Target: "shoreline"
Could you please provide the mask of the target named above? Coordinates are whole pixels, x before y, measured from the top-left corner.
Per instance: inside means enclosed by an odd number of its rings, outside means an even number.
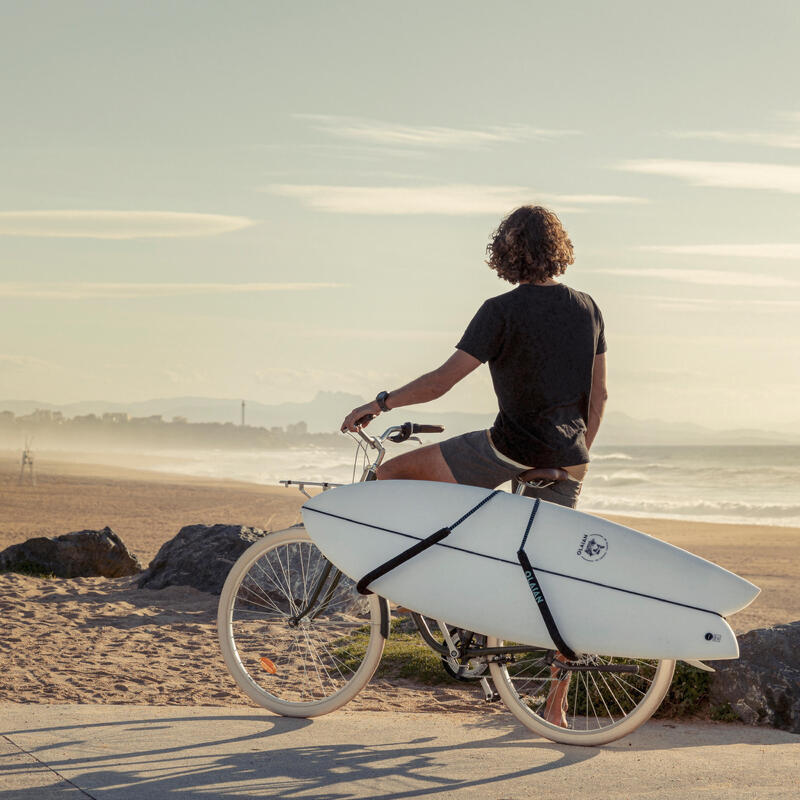
[[[243,479],[197,475],[191,473],[157,469],[153,463],[160,461],[173,464],[177,461],[184,461],[188,464],[196,463],[193,458],[176,455],[142,454],[126,451],[115,452],[71,451],[37,451],[36,464],[37,473],[43,466],[46,472],[86,478],[99,478],[117,480],[137,480],[145,482],[204,485],[210,487],[234,487],[245,491],[297,493],[296,489],[288,489],[275,482],[264,483]],[[767,523],[747,519],[733,520],[708,519],[693,515],[671,516],[667,513],[651,512],[619,512],[612,510],[592,510],[579,501],[578,510],[591,515],[605,518],[638,530],[638,525],[651,525],[663,530],[663,524],[756,528],[792,532],[800,537],[800,525]],[[0,477],[19,468],[19,451],[0,448]]]

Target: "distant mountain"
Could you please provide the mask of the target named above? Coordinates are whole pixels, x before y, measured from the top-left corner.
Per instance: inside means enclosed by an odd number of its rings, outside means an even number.
[[[649,419],[638,419],[621,412],[611,411],[606,414],[596,443],[605,446],[658,445],[758,445],[800,444],[800,435],[755,429],[742,429],[719,431],[690,423],[675,423]],[[184,417],[190,422],[241,422],[241,400],[233,398],[176,397],[126,403],[91,401],[60,405],[36,401],[0,400],[0,411],[7,410],[21,416],[37,409],[59,410],[67,417],[91,413],[127,412],[133,416],[162,415],[167,421],[173,417]],[[347,412],[365,400],[357,395],[339,392],[319,392],[312,400],[271,405],[248,400],[245,407],[247,425],[267,427],[282,427],[302,421],[306,422],[309,432],[331,432],[336,430]],[[454,435],[491,426],[495,413],[431,412],[422,407],[404,408],[382,416],[376,424],[379,429],[411,419],[420,423],[443,424],[448,435]]]
[[[612,411],[605,415],[597,438],[596,443],[603,446],[634,445],[767,445],[800,444],[800,435],[753,429],[715,430],[690,423],[676,423],[650,419],[637,419],[621,412]]]

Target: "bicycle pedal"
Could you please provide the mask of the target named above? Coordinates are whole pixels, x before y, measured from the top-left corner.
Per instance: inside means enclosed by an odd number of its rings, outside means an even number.
[[[484,695],[484,702],[489,703],[497,702],[501,700],[500,695],[496,692],[494,692],[490,695]]]

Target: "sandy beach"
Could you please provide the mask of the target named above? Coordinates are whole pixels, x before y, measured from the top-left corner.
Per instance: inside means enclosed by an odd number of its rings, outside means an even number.
[[[190,588],[174,587],[158,591],[136,589],[136,578],[51,580],[6,573],[0,576],[0,611],[3,619],[0,664],[4,674],[0,700],[39,703],[76,702],[228,705],[248,703],[229,677],[220,657],[215,628],[217,598]],[[51,536],[88,528],[111,527],[145,566],[163,543],[174,536],[182,526],[195,523],[231,523],[278,530],[298,521],[302,497],[295,491],[251,484],[180,477],[123,466],[103,466],[85,455],[74,461],[37,461],[37,486],[18,485],[18,462],[10,457],[0,458],[0,549],[34,536]],[[800,561],[795,557],[800,529],[613,517],[617,520],[712,560],[761,586],[762,593],[752,606],[729,620],[737,632],[800,618]],[[475,708],[480,698],[474,687],[419,687],[374,680],[350,707],[355,709],[421,711]]]

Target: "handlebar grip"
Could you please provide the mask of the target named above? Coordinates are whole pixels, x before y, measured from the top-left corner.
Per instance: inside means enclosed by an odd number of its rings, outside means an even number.
[[[365,425],[374,419],[375,415],[372,414],[368,414],[356,420],[355,424],[358,426],[363,426]]]
[[[445,428],[443,425],[439,425],[419,424],[414,423],[412,426],[412,434],[421,433],[440,433],[444,432]]]

